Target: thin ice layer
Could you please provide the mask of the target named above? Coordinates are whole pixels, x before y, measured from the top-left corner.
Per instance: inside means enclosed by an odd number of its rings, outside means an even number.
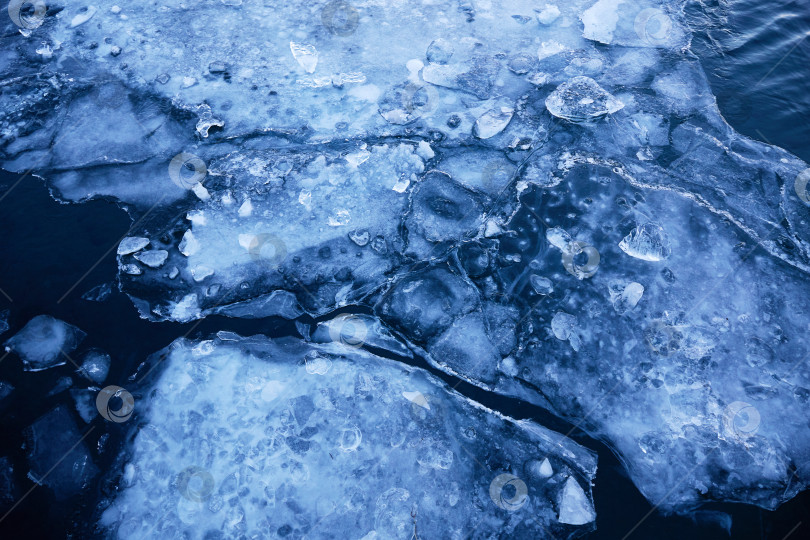
[[[563,436],[527,421],[514,421],[463,398],[426,373],[343,345],[320,346],[289,340],[229,337],[228,341],[176,342],[165,351],[159,378],[145,398],[137,403],[140,429],[127,456],[121,491],[104,513],[100,523],[117,538],[198,538],[219,534],[230,537],[263,533],[294,538],[412,538],[463,538],[488,535],[576,537],[593,528],[594,513],[589,489],[596,467],[594,454]]]

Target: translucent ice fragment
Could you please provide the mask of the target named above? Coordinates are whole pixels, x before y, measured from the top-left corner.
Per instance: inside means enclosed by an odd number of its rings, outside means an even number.
[[[120,243],[117,250],[117,255],[128,255],[139,251],[148,245],[150,241],[148,238],[138,237],[125,237]]]
[[[25,371],[38,371],[65,364],[68,360],[67,355],[74,350],[86,335],[83,331],[71,325],[47,315],[40,315],[32,319],[15,335],[5,343],[6,350],[15,352],[22,359]]]
[[[625,107],[623,103],[605,90],[591,78],[584,76],[577,76],[562,84],[548,96],[545,103],[547,108],[552,115],[576,123],[586,122],[618,111]]]
[[[475,136],[481,139],[488,139],[502,132],[507,126],[513,117],[514,109],[510,107],[499,107],[490,110],[479,117],[475,124]]]
[[[671,253],[670,243],[667,235],[662,226],[656,223],[648,222],[637,227],[621,240],[619,246],[622,251],[631,256],[642,260],[654,262],[661,261],[668,258]]]
[[[303,67],[307,73],[314,73],[318,63],[318,53],[314,45],[312,45],[290,42],[290,48],[294,57],[301,67]]]

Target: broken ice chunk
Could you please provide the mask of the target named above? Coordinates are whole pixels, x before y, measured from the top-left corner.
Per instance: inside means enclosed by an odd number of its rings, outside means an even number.
[[[530,277],[530,283],[535,292],[542,295],[550,295],[554,290],[552,281],[547,278],[532,274]]]
[[[97,415],[99,410],[96,403],[98,393],[98,389],[72,389],[70,393],[74,401],[75,407],[77,412],[84,422],[89,424]]]
[[[474,131],[475,136],[481,139],[488,139],[502,132],[507,126],[512,119],[514,113],[514,109],[510,107],[500,107],[489,110],[476,120]]]
[[[623,103],[605,90],[591,78],[584,76],[577,76],[562,84],[548,96],[545,103],[547,108],[552,115],[569,121],[573,123],[580,123],[595,119],[617,112],[624,107]]]
[[[140,251],[150,243],[149,239],[141,237],[125,237],[120,243],[117,250],[117,254],[122,256],[134,253]]]
[[[552,332],[556,338],[564,341],[569,339],[571,333],[577,324],[577,319],[572,315],[560,311],[555,314],[551,323]]]
[[[303,67],[307,73],[314,73],[318,63],[318,53],[315,47],[312,45],[290,42],[290,48],[295,59],[301,67]]]
[[[98,349],[92,349],[85,353],[82,362],[78,371],[79,375],[98,384],[103,383],[108,374],[111,362],[110,356],[106,353]]]
[[[550,4],[545,4],[543,8],[537,13],[537,18],[540,23],[546,25],[550,25],[557,20],[561,13],[559,9],[556,5]]]
[[[151,250],[143,252],[137,253],[133,257],[150,268],[158,268],[164,264],[168,257],[168,252],[164,250]]]
[[[688,45],[688,35],[666,11],[666,7],[653,0],[637,0],[632,2],[625,0],[599,0],[581,14],[583,26],[583,37],[604,44],[639,47],[655,47],[674,48]]]
[[[654,262],[661,261],[669,257],[671,250],[669,239],[663,227],[655,223],[647,222],[637,227],[621,240],[619,246],[622,251],[631,256],[642,260]]]
[[[40,315],[30,320],[21,331],[5,342],[5,350],[14,352],[22,359],[25,371],[38,371],[65,364],[68,360],[68,356],[84,338],[86,334],[76,327],[47,315]]]
[[[559,522],[574,525],[583,525],[594,521],[596,517],[592,504],[579,484],[575,479],[569,477],[566,481],[561,493],[560,499],[558,503],[559,509]]]
[[[112,283],[103,283],[105,284],[98,285],[92,288],[86,292],[82,295],[82,299],[93,302],[105,302],[112,292]]]
[[[26,447],[30,469],[29,478],[39,484],[47,486],[52,490],[58,501],[80,493],[99,472],[90,455],[84,442],[83,437],[71,415],[65,407],[60,405],[34,422],[26,431]]]
[[[594,527],[585,518],[592,509],[589,494],[596,467],[595,455],[569,439],[529,421],[516,421],[495,413],[456,393],[425,371],[338,344],[318,346],[294,340],[271,341],[261,337],[245,339],[233,334],[200,344],[179,339],[164,351],[163,370],[143,400],[142,427],[126,451],[128,461],[113,501],[102,515],[99,525],[117,537],[144,538],[151,531],[164,538],[168,531],[188,530],[190,524],[208,536],[239,537],[242,531],[281,531],[283,536],[300,523],[309,538],[325,538],[340,530],[340,538],[411,538],[414,518],[419,522],[419,538],[453,538],[473,530],[482,537],[577,538]],[[543,458],[537,475],[529,465]],[[163,516],[157,528],[151,516]]]
[[[615,280],[609,283],[609,289],[610,299],[615,311],[620,314],[632,309],[637,305],[642,296],[645,288],[640,284],[636,282],[627,282]]]

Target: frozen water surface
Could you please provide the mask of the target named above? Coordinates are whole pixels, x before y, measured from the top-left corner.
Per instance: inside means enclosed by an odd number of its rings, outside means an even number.
[[[340,344],[317,346],[290,339],[275,341],[229,335],[203,342],[177,341],[157,358],[160,373],[146,400],[138,405],[140,429],[128,454],[122,490],[104,512],[101,523],[119,538],[191,538],[265,535],[298,538],[461,538],[498,536],[574,538],[593,528],[595,516],[589,488],[597,467],[594,454],[563,436],[527,421],[514,421],[468,400],[423,371]]]
[[[216,313],[239,317],[323,315],[350,305],[370,309],[433,365],[489,390],[526,399],[578,424],[614,448],[642,493],[663,511],[685,511],[707,501],[742,501],[772,509],[806,487],[810,474],[810,430],[806,413],[810,391],[806,339],[808,315],[807,165],[783,150],[739,136],[721,118],[702,69],[688,49],[690,37],[680,19],[681,2],[590,0],[561,3],[368,0],[354,4],[208,1],[115,7],[99,2],[91,16],[80,2],[55,2],[39,28],[4,33],[0,72],[10,81],[2,90],[0,160],[7,171],[36,170],[63,201],[109,196],[128,206],[136,224],[118,248],[120,286],[146,319],[188,321]],[[558,498],[568,510],[554,519],[574,524],[592,516],[576,486],[566,481]],[[413,522],[388,520],[405,494],[395,491],[375,504],[383,526],[410,527]],[[168,490],[174,527],[199,510]],[[138,513],[123,530],[137,536],[155,514]],[[318,358],[311,370],[348,369],[342,360]],[[251,509],[233,504],[227,523],[244,524]],[[137,482],[125,493],[133,512],[142,512]],[[388,334],[374,333],[368,337],[388,350]],[[315,331],[315,341],[335,332],[331,323]],[[151,469],[175,478],[174,463]],[[429,525],[461,531],[460,521]],[[516,522],[487,517],[486,527]],[[480,478],[458,489],[484,489]],[[179,421],[162,428],[182,433]],[[363,535],[379,525],[362,522]],[[148,428],[136,440],[147,445]],[[408,501],[420,500],[408,486]]]

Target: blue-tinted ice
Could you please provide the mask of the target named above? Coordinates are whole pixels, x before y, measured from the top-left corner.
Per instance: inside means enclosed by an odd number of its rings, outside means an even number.
[[[143,402],[136,403],[140,428],[126,459],[120,493],[104,512],[100,523],[119,538],[202,538],[219,534],[225,537],[358,538],[486,538],[497,536],[573,538],[592,529],[595,516],[589,489],[596,467],[595,455],[567,438],[528,421],[516,421],[469,401],[426,373],[342,344],[312,345],[289,339],[271,342],[265,338],[242,338],[229,334],[206,342],[177,341],[155,358],[160,373]]]
[[[4,37],[0,73],[25,85],[6,85],[0,97],[0,159],[7,170],[36,169],[65,201],[110,196],[129,205],[137,224],[119,248],[120,284],[146,319],[187,321],[215,313],[241,317],[321,315],[351,304],[368,307],[437,366],[489,389],[535,402],[578,424],[616,449],[641,492],[663,510],[683,510],[708,500],[745,501],[771,509],[804,488],[810,478],[810,429],[806,416],[810,386],[805,335],[808,316],[807,165],[780,149],[741,137],[723,121],[698,61],[688,52],[690,34],[678,17],[682,2],[591,0],[542,5],[526,0],[487,3],[366,1],[359,3],[167,2],[118,8],[104,1],[91,13],[80,2],[64,1],[37,28]]]

